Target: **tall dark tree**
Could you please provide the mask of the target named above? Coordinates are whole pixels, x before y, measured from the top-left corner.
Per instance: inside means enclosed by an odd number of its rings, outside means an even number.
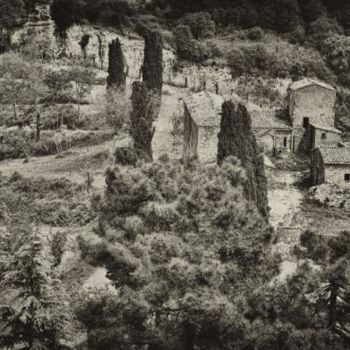
[[[158,32],[147,30],[144,36],[145,40],[144,59],[142,69],[142,76],[147,88],[152,90],[156,90],[161,93],[162,89],[163,79],[162,81],[163,65],[162,38],[160,33]]]
[[[134,82],[132,88],[132,101],[131,124],[131,132],[134,142],[134,149],[141,157],[148,160],[152,159],[152,141],[155,131],[153,124],[159,113],[160,105],[160,96],[154,90],[150,90],[144,82]]]
[[[246,195],[248,199],[256,202],[259,210],[264,217],[268,218],[269,214],[267,194],[267,183],[265,175],[263,155],[259,151],[256,140],[251,128],[251,118],[245,106],[240,103],[237,107],[232,101],[226,101],[222,107],[222,114],[221,125],[219,134],[218,153],[218,163],[221,164],[224,159],[229,156],[234,156],[240,159],[242,165],[246,170],[247,180],[244,185]]]
[[[118,38],[114,39],[109,45],[109,61],[108,72],[109,74],[107,80],[107,87],[114,87],[119,88],[124,87],[126,83],[125,62],[122,50],[121,44]]]

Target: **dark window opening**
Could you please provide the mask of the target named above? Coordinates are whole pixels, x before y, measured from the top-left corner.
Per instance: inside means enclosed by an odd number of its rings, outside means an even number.
[[[321,138],[322,140],[326,140],[327,138],[327,133],[322,133]]]
[[[283,147],[286,148],[287,146],[287,137],[284,137],[283,142]]]
[[[309,126],[309,118],[305,117],[304,119],[303,117],[303,127],[306,128]]]
[[[350,182],[350,174],[345,174],[344,177],[345,181]]]

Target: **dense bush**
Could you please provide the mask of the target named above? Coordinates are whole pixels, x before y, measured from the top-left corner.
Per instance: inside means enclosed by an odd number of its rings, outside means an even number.
[[[161,350],[194,349],[215,349],[217,344],[235,346],[245,341],[244,329],[248,323],[244,319],[245,297],[255,289],[254,285],[262,283],[274,269],[274,264],[265,254],[266,245],[270,238],[270,231],[264,220],[258,215],[254,206],[245,199],[241,188],[243,172],[235,159],[228,159],[221,166],[193,164],[188,169],[178,162],[169,161],[168,157],[162,157],[160,161],[146,164],[136,167],[117,167],[107,173],[107,188],[105,197],[100,200],[99,208],[101,215],[97,231],[100,239],[89,239],[83,244],[86,257],[96,257],[96,262],[107,267],[107,276],[117,288],[112,287],[108,293],[85,295],[78,307],[78,317],[89,329],[89,342],[94,349],[104,349],[117,344],[119,349],[129,349],[140,342]],[[159,321],[149,323],[154,317],[154,311]],[[268,264],[270,272],[263,271]]]
[[[117,1],[111,0],[54,0],[52,6],[51,13],[52,11],[52,16],[56,24],[59,31],[63,31],[69,28],[71,25],[80,23],[87,20],[93,23],[102,23],[108,25],[112,25],[119,26],[125,22],[125,16],[130,16],[134,14],[134,12],[128,1],[118,0]]]
[[[89,200],[86,194],[86,190],[84,186],[75,184],[66,179],[48,180],[43,178],[33,179],[28,179],[23,177],[16,172],[10,177],[0,176],[0,185],[2,189],[0,196],[1,198],[0,203],[0,222],[2,222],[10,215],[23,215],[31,221],[54,226],[84,225],[91,221],[95,216],[91,208]]]
[[[211,57],[211,52],[204,42],[199,41],[194,39],[192,35],[191,31],[189,27],[185,25],[178,25],[175,29],[175,40],[177,47],[177,52],[180,58],[193,62],[198,62],[196,63],[202,62],[206,60]]]
[[[193,36],[197,40],[212,37],[215,33],[215,22],[213,22],[209,13],[201,12],[194,13],[186,14],[180,21],[180,23],[189,27]]]
[[[255,27],[251,29],[250,29],[247,36],[250,40],[254,40],[258,41],[262,39],[264,35],[264,31],[259,27]]]
[[[273,56],[267,52],[263,45],[258,44],[258,45],[234,48],[231,52],[228,58],[228,63],[232,70],[233,76],[239,76],[245,73],[252,75],[265,75],[277,77],[282,75],[285,70],[285,64],[278,61],[276,57]]]

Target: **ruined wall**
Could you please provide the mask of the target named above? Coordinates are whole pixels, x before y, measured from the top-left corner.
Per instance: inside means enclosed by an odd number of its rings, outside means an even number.
[[[350,188],[350,182],[345,181],[345,177],[344,179],[345,174],[350,174],[350,165],[326,165],[325,168],[325,182],[328,183],[333,183],[342,186],[349,186]]]
[[[315,85],[309,86],[292,92],[290,96],[291,100],[291,116],[294,127],[303,127],[303,118],[309,118],[310,123],[312,123],[330,127],[334,127],[335,119],[335,114],[334,107],[336,99],[336,92],[325,88],[319,87]]]

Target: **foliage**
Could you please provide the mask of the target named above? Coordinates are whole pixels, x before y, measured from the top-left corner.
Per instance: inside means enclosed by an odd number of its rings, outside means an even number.
[[[10,0],[12,1],[4,0],[0,0],[0,19],[1,27],[4,27],[8,29],[12,29],[12,28],[22,24],[23,22],[23,18],[25,18],[26,14],[25,4],[24,4],[23,0]]]
[[[211,57],[211,53],[207,46],[204,43],[194,39],[191,32],[189,26],[185,25],[178,25],[175,29],[174,36],[175,34],[175,40],[177,48],[177,52],[181,59],[199,63],[206,60]]]
[[[74,81],[74,86],[73,90],[74,90],[78,105],[78,111],[79,119],[81,114],[80,107],[83,100],[87,95],[91,92],[92,86],[96,78],[96,74],[93,69],[86,67],[74,66],[69,69],[67,73],[70,78],[73,83]]]
[[[185,15],[181,20],[180,23],[189,27],[194,38],[197,40],[205,38],[209,38],[213,36],[215,32],[215,23],[211,19],[211,14],[204,12],[199,12],[195,13],[190,13]]]
[[[250,40],[260,41],[263,37],[264,35],[264,31],[259,27],[255,27],[251,29],[250,29],[247,36]]]
[[[79,317],[89,330],[91,348],[141,349],[140,343],[159,349],[217,349],[218,345],[235,348],[245,339],[244,331],[247,321],[244,316],[246,296],[274,272],[274,262],[267,257],[265,248],[270,238],[270,230],[253,205],[245,199],[241,185],[244,181],[244,173],[234,158],[228,158],[221,166],[193,164],[188,168],[163,156],[159,162],[147,163],[138,167],[117,167],[107,173],[107,185],[106,196],[99,201],[100,220],[98,230],[100,241],[92,242],[91,249],[99,264],[106,266],[107,274],[117,289],[113,292],[93,294],[92,299],[82,301],[83,307],[79,307]]]
[[[151,90],[156,90],[160,95],[162,91],[163,79],[163,43],[161,33],[153,31],[148,31],[145,35],[144,62],[143,60],[142,73],[143,80],[147,88]]]
[[[109,61],[108,72],[107,85],[110,89],[110,87],[123,88],[126,84],[125,61],[119,39],[118,38],[114,40],[109,44]]]
[[[35,220],[40,223],[55,226],[78,225],[83,225],[91,221],[94,217],[85,189],[83,185],[76,185],[65,179],[51,180],[46,180],[42,177],[35,180],[27,179],[15,172],[11,177],[0,176],[0,185],[3,190],[1,191],[0,222],[4,222],[7,218],[15,215],[24,216],[31,221]]]
[[[267,193],[267,181],[265,175],[263,154],[259,150],[253,133],[251,127],[251,118],[244,105],[240,104],[236,107],[232,102],[228,101],[223,104],[222,109],[222,116],[219,135],[218,148],[218,163],[221,164],[226,157],[234,156],[241,160],[242,167],[246,170],[247,180],[243,185],[247,199],[255,202],[260,212],[265,218],[269,218],[269,211]]]
[[[113,128],[115,134],[119,133],[123,128],[129,129],[130,125],[130,121],[131,105],[130,96],[127,95],[127,91],[125,89],[111,88],[107,90],[106,99],[105,112],[106,116],[106,120],[109,126]]]
[[[349,268],[350,236],[348,232],[342,232],[333,237],[322,236],[306,230],[300,237],[300,248],[296,249],[296,254],[299,259],[299,266],[295,274],[284,283],[265,286],[256,291],[255,297],[251,300],[252,318],[256,321],[264,322],[268,320],[268,325],[276,330],[278,328],[289,328],[289,336],[280,338],[280,344],[283,348],[294,349],[290,340],[299,338],[300,345],[294,348],[311,349],[347,349],[349,345],[349,291],[350,279]],[[265,328],[265,334],[270,333]],[[258,338],[259,342],[265,338]]]
[[[132,86],[132,95],[131,102],[132,100],[131,123],[131,133],[134,143],[134,148],[141,158],[148,160],[152,160],[152,141],[155,130],[154,131],[153,123],[158,117],[160,109],[160,97],[159,93],[148,89],[145,83],[141,82],[134,82]]]
[[[16,348],[20,345],[22,349],[68,349],[69,332],[70,316],[68,306],[68,299],[59,284],[60,282],[53,270],[51,256],[45,249],[45,238],[39,231],[27,224],[21,225],[12,223],[11,228],[2,233],[2,242],[0,252],[3,264],[2,268],[1,291],[9,293],[13,297],[3,300],[0,310],[1,320],[1,326],[0,345],[5,348]],[[19,235],[22,243],[13,244],[11,235]]]
[[[59,31],[62,32],[66,30],[74,24],[78,24],[87,20],[93,23],[101,23],[107,25],[121,26],[125,21],[125,17],[133,15],[134,11],[128,1],[118,0],[54,0],[52,6],[51,12],[54,20]]]

